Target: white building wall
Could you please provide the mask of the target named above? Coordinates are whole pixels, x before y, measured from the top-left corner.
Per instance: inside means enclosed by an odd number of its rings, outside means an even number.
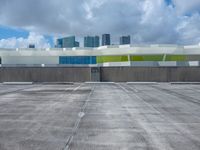
[[[124,55],[128,56],[141,55],[186,55],[189,61],[199,61],[200,55],[200,46],[198,45],[189,46],[167,45],[142,45],[144,46],[138,45],[125,45],[121,46],[107,46],[96,48],[90,49],[92,48],[84,48],[62,49],[8,49],[0,49],[0,55],[2,62],[2,64],[9,65],[38,65],[42,64],[51,65],[55,65],[59,64],[59,56],[120,56]],[[114,65],[112,66],[119,65],[130,65],[139,66],[143,65],[158,66],[156,65],[163,66],[171,66],[184,65],[191,65],[187,62],[188,63],[179,62],[181,63],[173,62],[164,62],[165,59],[163,59],[163,62],[113,62],[105,63],[102,65]],[[192,63],[192,65],[197,65],[194,63]]]
[[[9,64],[7,65],[11,64],[10,65],[18,64],[20,65],[25,64],[29,65],[30,64],[50,64],[48,65],[55,64],[59,64],[59,57],[57,56],[47,56],[49,57],[45,56],[40,57],[38,56],[25,56],[27,57],[21,56],[4,56],[0,59],[2,59],[2,64]]]

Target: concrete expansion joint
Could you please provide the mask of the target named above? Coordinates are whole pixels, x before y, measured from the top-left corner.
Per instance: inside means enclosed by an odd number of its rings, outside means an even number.
[[[83,105],[81,109],[81,112],[78,113],[78,118],[72,130],[72,134],[68,139],[66,144],[63,150],[70,150],[70,146],[72,142],[74,137],[76,134],[80,124],[81,120],[85,115],[85,110],[87,106],[88,101],[89,101],[92,94],[94,90],[94,85],[91,91],[87,97],[84,104]],[[83,82],[79,87],[75,88],[74,92],[75,91],[80,88],[83,84]]]

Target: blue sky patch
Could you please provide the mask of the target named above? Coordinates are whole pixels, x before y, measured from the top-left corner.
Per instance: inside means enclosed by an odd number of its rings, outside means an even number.
[[[4,26],[1,26],[0,24],[0,39],[6,39],[14,37],[19,38],[21,37],[26,38],[28,37],[29,33],[28,31],[20,29],[16,29]]]

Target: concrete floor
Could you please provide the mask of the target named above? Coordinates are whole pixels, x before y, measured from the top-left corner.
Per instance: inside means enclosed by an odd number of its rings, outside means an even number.
[[[78,84],[70,85],[55,85],[42,85],[38,84],[28,85],[0,85],[0,150],[65,150],[69,149],[78,150],[144,150],[169,150],[173,149],[178,150],[200,150],[200,85],[193,85],[185,84],[181,85],[165,83],[156,84],[112,83],[93,84],[86,83]]]

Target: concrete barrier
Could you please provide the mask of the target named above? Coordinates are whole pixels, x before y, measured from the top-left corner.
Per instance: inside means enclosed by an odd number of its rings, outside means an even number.
[[[102,82],[200,82],[200,67],[100,67],[99,69],[95,67],[95,69],[91,67],[0,67],[0,82],[88,82],[97,82],[101,81]]]
[[[105,68],[101,68],[101,81],[118,82],[200,82],[200,67],[103,67]]]
[[[39,67],[5,67],[7,68],[2,67],[1,69],[0,67],[0,82],[81,82],[90,81],[90,68],[88,67],[46,67],[43,68]]]

